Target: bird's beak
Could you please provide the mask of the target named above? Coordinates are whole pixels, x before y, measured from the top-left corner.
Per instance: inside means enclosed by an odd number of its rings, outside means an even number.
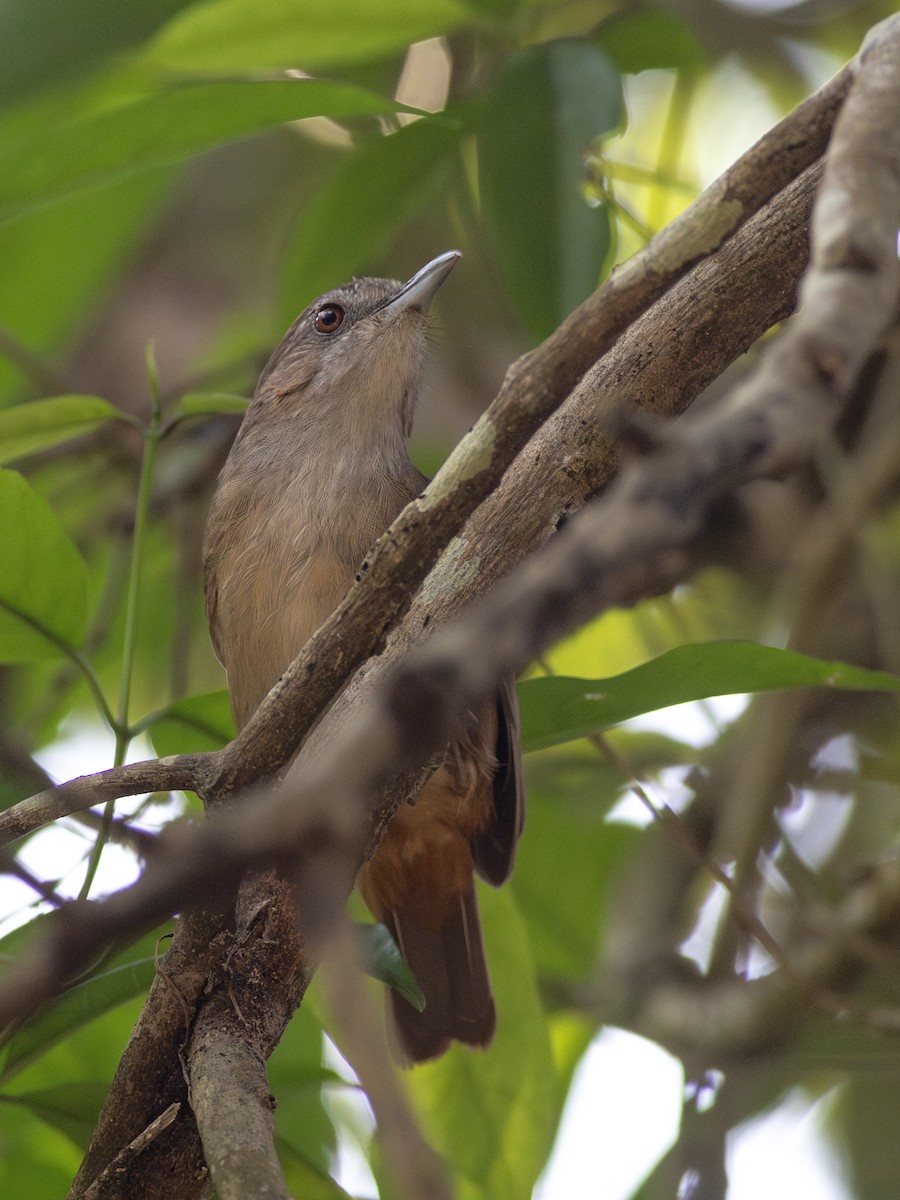
[[[418,309],[423,313],[427,311],[436,293],[462,255],[459,251],[451,250],[440,255],[427,264],[399,289],[397,293],[386,302],[381,311],[393,315],[408,309]]]

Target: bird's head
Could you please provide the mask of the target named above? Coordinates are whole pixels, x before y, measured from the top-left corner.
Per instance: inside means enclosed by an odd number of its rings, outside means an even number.
[[[404,284],[391,279],[357,278],[318,297],[298,316],[271,357],[257,384],[253,406],[314,424],[340,416],[336,431],[397,422],[407,437],[425,360],[428,306],[461,255],[450,250],[431,261]]]

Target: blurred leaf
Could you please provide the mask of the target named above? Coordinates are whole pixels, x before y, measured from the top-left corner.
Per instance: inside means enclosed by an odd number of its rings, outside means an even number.
[[[144,726],[150,737],[156,753],[161,757],[183,753],[196,753],[219,749],[236,736],[228,692],[224,690],[192,697],[179,701],[152,715]]]
[[[143,61],[170,70],[194,73],[242,72],[270,68],[302,68],[307,70],[377,58],[405,49],[410,43],[447,33],[471,19],[465,8],[450,0],[392,0],[388,6],[380,0],[344,0],[338,11],[324,6],[316,0],[269,0],[262,6],[254,0],[212,0],[195,6],[172,21],[148,47]]]
[[[3,1049],[2,1079],[7,1079],[44,1054],[50,1047],[72,1035],[74,1031],[119,1006],[125,1001],[146,993],[154,979],[156,971],[154,952],[159,939],[159,932],[155,931],[134,945],[86,979],[67,989],[14,1031]]]
[[[287,321],[319,293],[350,277],[376,258],[399,229],[422,204],[422,198],[437,187],[457,148],[457,134],[445,126],[423,119],[406,126],[389,136],[375,138],[350,155],[326,184],[314,196],[298,220],[296,238],[286,251],[282,282],[283,309]]]
[[[4,563],[0,577],[0,661],[19,662],[37,658],[61,656],[62,650],[27,622],[34,621],[71,647],[79,645],[83,636],[87,612],[88,579],[84,561],[46,501],[18,474],[9,470],[0,470],[0,562]]]
[[[0,46],[4,47],[3,70],[0,74],[0,102],[6,102],[39,87],[57,83],[68,75],[85,68],[102,56],[138,43],[161,25],[175,12],[187,6],[192,0],[143,0],[139,3],[123,3],[119,0],[81,0],[75,5],[69,0],[5,0],[0,9]]]
[[[718,696],[791,688],[819,686],[847,690],[900,692],[900,677],[883,672],[869,671],[844,663],[822,661],[795,652],[747,642],[711,642],[677,647],[621,675],[594,680],[553,677],[527,680],[518,686],[522,715],[522,745],[527,750],[551,746],[671,705]]]
[[[595,752],[593,760],[563,761],[554,775],[548,762],[539,780],[528,770],[528,819],[518,852],[512,887],[525,920],[539,975],[572,979],[589,977],[596,964],[601,947],[603,913],[622,865],[627,862],[642,832],[634,827],[607,822],[605,815],[621,795],[623,782],[618,772],[611,770]]]
[[[487,956],[499,1017],[496,1039],[484,1053],[455,1045],[441,1059],[411,1069],[406,1079],[429,1141],[444,1158],[453,1163],[461,1178],[459,1194],[465,1200],[488,1196],[493,1200],[527,1200],[547,1159],[560,1103],[545,1018],[540,1004],[524,925],[509,890],[478,889]]]
[[[77,1081],[70,1083],[64,1083],[39,1091],[0,1096],[0,1102],[19,1105],[27,1109],[46,1124],[57,1129],[68,1137],[83,1150],[87,1148],[108,1090],[108,1083],[93,1081]]]
[[[526,323],[536,337],[546,337],[564,317],[595,289],[610,248],[610,220],[606,207],[591,207],[584,197],[584,157],[593,140],[619,126],[623,114],[620,78],[610,60],[589,42],[563,41],[526,48],[505,61],[483,107],[479,131],[479,154],[484,201],[507,282]]]
[[[896,1116],[900,1108],[900,1077],[895,1070],[850,1077],[838,1091],[828,1114],[828,1128],[842,1152],[841,1157],[847,1183],[847,1194],[858,1200],[885,1200],[895,1194],[897,1180],[900,1176],[900,1145],[896,1136]]]
[[[0,463],[4,463],[75,437],[112,420],[128,420],[126,416],[102,398],[86,395],[66,395],[22,404],[0,411]]]
[[[74,196],[51,208],[36,210],[11,225],[0,227],[0,324],[35,356],[56,348],[61,338],[91,315],[113,270],[144,233],[145,226],[158,203],[169,173],[157,170],[90,194]],[[24,369],[0,356],[0,396],[14,387],[20,388]],[[49,390],[41,381],[41,391]]]
[[[181,86],[84,113],[0,144],[0,219],[8,219],[68,193],[154,166],[174,164],[209,148],[296,119],[317,115],[336,117],[393,113],[403,107],[356,86],[313,80],[282,80],[274,81],[228,82]]]
[[[405,961],[388,928],[382,924],[357,924],[356,928],[361,956],[361,965],[370,976],[392,987],[418,1011],[424,1011],[425,997],[413,973]]]
[[[82,1151],[76,1148],[69,1137],[50,1127],[28,1110],[19,1106],[3,1104],[0,1108],[0,1138],[3,1142],[0,1157],[0,1195],[12,1198],[27,1196],[27,1200],[58,1200],[65,1196],[82,1157]]]
[[[182,417],[189,417],[219,414],[243,414],[248,407],[249,399],[243,396],[226,393],[215,393],[189,393],[181,397],[172,415]]]
[[[327,1178],[337,1140],[333,1122],[323,1102],[323,1085],[342,1084],[340,1077],[322,1065],[323,1037],[321,1028],[305,1003],[291,1020],[268,1065],[267,1072],[271,1086],[278,1098],[275,1121],[283,1164],[293,1182],[288,1183],[295,1195],[328,1198],[344,1194]]]
[[[661,9],[637,10],[618,13],[602,23],[593,36],[594,43],[609,56],[622,73],[637,73],[644,70],[676,69],[686,73],[696,73],[709,66],[709,57],[689,24],[675,13]]]
[[[289,1142],[277,1136],[276,1146],[287,1186],[291,1195],[301,1197],[305,1200],[352,1200],[349,1194],[333,1179],[325,1172],[317,1168],[311,1163]],[[279,1090],[279,1107],[281,1102],[281,1094]]]

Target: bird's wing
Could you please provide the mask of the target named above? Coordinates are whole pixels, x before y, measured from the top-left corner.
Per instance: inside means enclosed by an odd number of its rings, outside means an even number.
[[[497,887],[508,879],[512,871],[517,843],[523,828],[525,816],[525,796],[521,756],[519,712],[514,680],[509,679],[503,684],[497,698],[498,733],[495,753],[498,763],[493,785],[494,797],[494,817],[485,830],[473,839],[472,849],[474,863],[479,875]]]

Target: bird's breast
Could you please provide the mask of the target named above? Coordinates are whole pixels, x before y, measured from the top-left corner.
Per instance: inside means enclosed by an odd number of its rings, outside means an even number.
[[[231,519],[222,521],[229,531],[216,548],[213,572],[216,590],[215,635],[227,672],[235,718],[241,728],[305,644],[343,599],[367,550],[415,492],[414,484],[383,486],[383,478],[357,481],[369,486],[336,488],[334,475],[319,488],[281,485],[235,499]]]

